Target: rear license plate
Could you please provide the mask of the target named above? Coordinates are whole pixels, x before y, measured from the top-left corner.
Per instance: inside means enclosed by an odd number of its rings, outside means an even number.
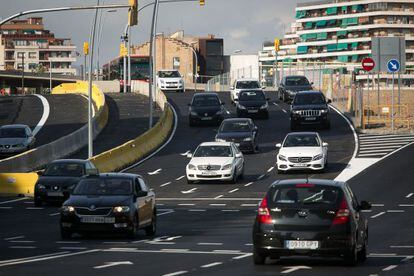
[[[49,192],[46,194],[50,197],[62,197],[64,196],[62,192]]]
[[[115,223],[115,218],[113,217],[81,217],[81,222],[84,223]]]
[[[317,241],[312,241],[294,240],[288,240],[286,241],[285,242],[285,248],[290,249],[309,249],[314,250],[319,248],[319,242]]]
[[[305,120],[308,121],[312,121],[316,120],[316,117],[306,117]]]
[[[258,110],[248,110],[248,113],[258,113]]]
[[[202,117],[201,120],[212,120],[212,117]]]

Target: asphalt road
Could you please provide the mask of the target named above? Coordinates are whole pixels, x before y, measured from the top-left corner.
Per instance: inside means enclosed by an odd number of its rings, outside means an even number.
[[[127,275],[233,275],[371,275],[413,275],[414,237],[414,223],[413,219],[414,193],[411,180],[414,176],[413,166],[409,159],[414,153],[414,145],[407,148],[383,160],[351,180],[350,184],[360,200],[365,199],[374,203],[373,209],[365,214],[369,219],[369,258],[365,263],[355,267],[346,267],[336,260],[289,258],[277,262],[273,261],[264,266],[254,266],[252,260],[251,230],[258,202],[270,183],[279,178],[293,178],[306,177],[303,173],[279,176],[274,168],[276,150],[275,145],[290,131],[287,110],[288,106],[280,103],[271,105],[271,115],[269,120],[258,120],[261,150],[258,154],[246,155],[246,178],[238,184],[210,183],[187,185],[184,176],[184,168],[189,160],[181,154],[193,150],[201,142],[215,139],[215,126],[189,128],[187,122],[187,104],[191,97],[190,93],[168,95],[180,118],[176,134],[171,143],[151,159],[130,171],[143,175],[157,194],[158,200],[158,231],[155,239],[149,239],[143,235],[132,241],[116,236],[103,236],[75,237],[69,241],[61,241],[58,229],[59,216],[57,206],[34,208],[31,199],[0,199],[0,275],[50,274],[73,275],[97,274],[102,275],[122,274]],[[329,143],[329,172],[309,176],[309,177],[334,179],[346,165],[354,150],[353,136],[345,121],[333,112],[331,131],[320,130],[323,140]],[[234,113],[227,94],[221,94],[230,113]]]

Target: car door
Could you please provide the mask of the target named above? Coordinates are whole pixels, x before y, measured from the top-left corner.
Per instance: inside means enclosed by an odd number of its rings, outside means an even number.
[[[253,137],[254,145],[257,145],[258,141],[258,128],[253,122],[251,125],[251,128],[253,132]]]
[[[236,167],[238,172],[241,173],[243,170],[244,163],[244,159],[242,154],[240,150],[238,148],[234,143],[232,143],[233,155],[234,155]],[[237,158],[236,155],[239,155],[240,153],[241,157]]]
[[[345,188],[346,192],[349,196],[351,201],[351,208],[353,209],[352,213],[356,224],[356,229],[355,229],[357,236],[357,244],[358,246],[362,246],[364,239],[365,231],[365,227],[364,218],[362,214],[359,209],[359,203],[355,195],[346,183]]]
[[[322,151],[325,157],[327,158],[328,151],[328,147],[327,146],[323,146],[324,141],[322,139],[318,133],[317,136],[319,140],[320,145],[322,149]]]
[[[143,197],[144,201],[144,208],[143,212],[145,217],[145,223],[147,224],[151,222],[152,216],[153,205],[155,204],[154,199],[155,201],[153,194],[149,189],[145,182],[142,178],[138,178],[140,185],[142,191],[146,192],[146,196]]]
[[[147,216],[145,212],[145,196],[142,196],[141,194],[142,190],[141,185],[138,178],[135,178],[134,183],[135,190],[135,194],[136,198],[134,204],[138,213],[140,227],[146,224],[147,219],[148,220]]]

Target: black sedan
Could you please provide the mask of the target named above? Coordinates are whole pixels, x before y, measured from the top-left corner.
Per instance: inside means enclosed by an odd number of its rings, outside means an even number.
[[[355,265],[358,261],[366,260],[368,239],[368,222],[361,210],[371,209],[371,204],[365,201],[358,201],[348,185],[343,182],[338,182],[331,180],[319,180],[315,179],[309,180],[301,179],[297,180],[279,180],[272,184],[260,204],[253,229],[253,259],[255,264],[264,264],[267,256],[277,259],[283,256],[299,255],[337,257],[343,258],[348,265]]]
[[[217,94],[218,93],[196,93],[193,97],[191,102],[189,105],[189,125],[194,126],[200,123],[213,123],[219,125],[222,121],[225,113],[224,104],[225,103],[221,102]]]
[[[70,193],[79,181],[81,177],[91,173],[96,173],[97,170],[92,162],[88,160],[68,159],[63,159],[61,160],[57,160],[50,163],[43,172],[39,171],[39,178],[35,185],[34,194],[34,204],[38,207],[45,203],[63,203],[68,198]]]
[[[115,233],[113,232],[118,232],[126,234],[130,238],[134,238],[137,234],[138,230],[144,229],[147,235],[151,236],[155,235],[156,229],[156,214],[155,195],[147,186],[144,180],[141,176],[133,174],[114,173],[83,177],[69,198],[63,205],[61,211],[61,220],[60,222],[62,238],[70,238],[73,233],[93,232],[94,231]]]
[[[258,148],[258,129],[257,127],[250,118],[233,118],[229,119],[225,119],[222,123],[215,138],[216,141],[225,142],[234,142],[239,149],[244,152],[255,152]]]
[[[258,116],[266,119],[269,118],[268,103],[268,99],[265,95],[263,91],[241,91],[237,100],[236,99],[237,105],[237,116],[239,117],[254,116]]]
[[[282,79],[282,80],[279,86],[278,93],[278,98],[284,102],[292,101],[297,92],[302,91],[307,91],[312,90],[312,85],[305,76],[287,76]]]

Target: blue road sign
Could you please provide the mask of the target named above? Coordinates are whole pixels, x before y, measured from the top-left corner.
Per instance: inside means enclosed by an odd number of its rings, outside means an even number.
[[[387,64],[388,70],[390,73],[394,73],[399,71],[400,69],[400,62],[396,59],[393,59],[389,60]]]

